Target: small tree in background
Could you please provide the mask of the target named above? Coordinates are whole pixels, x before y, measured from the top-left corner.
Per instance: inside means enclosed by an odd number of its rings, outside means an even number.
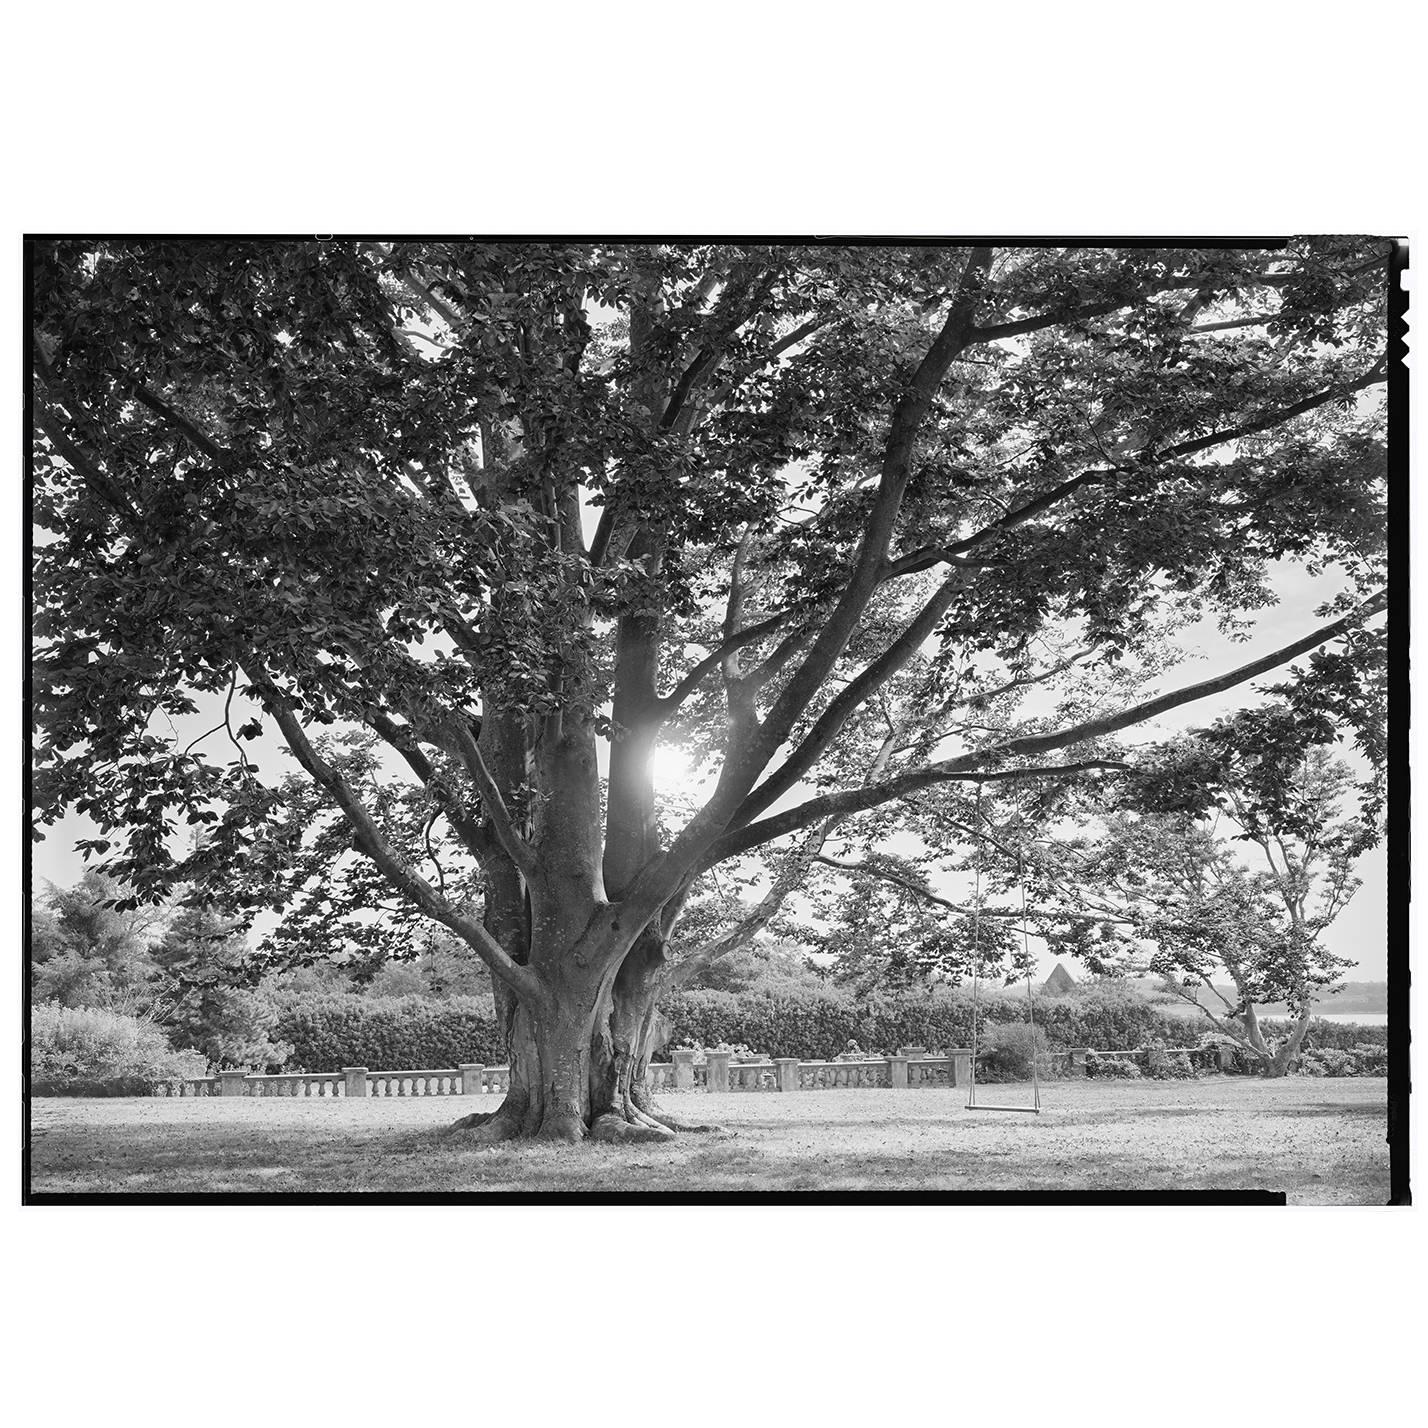
[[[153,907],[117,909],[114,904],[123,897],[120,885],[91,868],[75,886],[61,889],[51,882],[35,908],[30,927],[30,973],[32,998],[37,1002],[54,1002],[70,1008],[90,1007],[142,1015],[152,1010],[154,964],[149,953],[149,942],[163,914]]]
[[[1042,927],[1054,945],[1068,945],[1098,970],[1108,967],[1157,973],[1169,990],[1198,1009],[1274,1077],[1286,1074],[1299,1050],[1317,1002],[1337,987],[1351,961],[1330,951],[1323,936],[1360,887],[1353,864],[1380,836],[1371,789],[1354,812],[1346,809],[1350,793],[1363,792],[1347,765],[1322,746],[1278,767],[1267,757],[1206,793],[1207,812],[1116,813],[1104,819],[1098,835],[1065,843],[1050,855],[1060,859],[1063,886],[1074,881],[1072,916],[1045,916]],[[1287,1002],[1293,1023],[1287,1036],[1276,1039],[1266,1034],[1258,1008],[1270,1002]],[[1187,743],[1177,749],[1181,760],[1205,752]],[[1215,981],[1227,978],[1236,995],[1227,997]],[[1220,1011],[1200,1000],[1207,990]]]
[[[218,1068],[258,1068],[283,1065],[292,1053],[291,1044],[273,1039],[278,1013],[266,997],[243,984],[248,953],[246,939],[233,923],[204,908],[183,908],[174,917],[151,953],[164,991],[159,1017],[174,1046],[199,1051]]]

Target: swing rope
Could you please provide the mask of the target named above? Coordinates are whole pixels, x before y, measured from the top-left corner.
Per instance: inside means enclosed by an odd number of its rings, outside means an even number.
[[[1029,1107],[977,1104],[976,1098],[979,1045],[979,1010],[982,957],[980,939],[984,837],[982,818],[982,785],[979,781],[977,787],[974,817],[975,846],[973,932],[974,965],[972,1058],[967,1109],[1040,1113],[1039,1070],[1036,1046],[1035,999],[1029,949],[1029,935],[1026,923],[1026,895],[1024,857],[1018,852],[1018,880],[1020,888],[1023,959],[1026,970],[1029,1021],[1032,1037],[1033,1104]]]
[[[982,852],[981,817],[982,786],[980,780],[977,785],[973,828],[975,841],[973,932],[974,956],[973,1019],[972,1053],[968,1108],[972,1108],[975,1101],[976,1071],[979,1052],[979,985],[981,969],[980,930],[981,898]]]

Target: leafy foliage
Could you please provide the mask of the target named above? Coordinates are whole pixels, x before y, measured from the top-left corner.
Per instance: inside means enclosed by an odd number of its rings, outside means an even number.
[[[191,1052],[174,1052],[158,1027],[140,1017],[94,1008],[72,1008],[43,1002],[32,1009],[30,1049],[31,1090],[35,1095],[150,1095],[160,1088],[172,1089],[185,1079],[204,1076],[208,1072],[204,1058]]]
[[[1043,1028],[1025,1022],[993,1023],[989,1029],[979,1058],[978,1073],[980,1078],[984,1067],[991,1077],[1013,1080],[1030,1079],[1039,1055],[1048,1047],[1048,1036]]]
[[[69,1007],[99,1007],[136,1014],[152,1009],[156,998],[153,983],[157,969],[149,954],[149,944],[158,919],[150,910],[117,909],[123,895],[118,884],[89,868],[80,882],[68,890],[49,885],[33,910],[30,933],[29,959],[31,994],[35,1001],[56,1003]]]
[[[370,999],[338,994],[318,995],[285,994],[275,997],[275,1033],[293,1046],[291,1068],[311,1072],[336,1072],[347,1066],[365,1065],[372,1070],[408,1070],[452,1067],[462,1063],[503,1064],[507,1058],[504,1038],[489,1000],[456,997],[440,1000],[412,997]]]

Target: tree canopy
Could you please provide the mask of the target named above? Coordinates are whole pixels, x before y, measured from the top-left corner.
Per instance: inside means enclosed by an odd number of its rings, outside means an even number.
[[[311,917],[340,917],[345,897],[379,897],[450,928],[490,969],[511,1020],[511,1099],[478,1134],[664,1133],[642,1090],[643,1046],[679,912],[699,875],[723,861],[938,788],[1126,773],[1118,731],[1316,652],[1279,702],[1300,740],[1322,739],[1324,710],[1355,716],[1382,609],[1386,242],[1335,238],[1257,249],[352,241],[71,240],[32,244],[37,803],[42,821],[77,808],[99,827],[88,847],[144,899],[181,883],[241,911],[306,904]],[[1193,684],[1131,695],[1174,623],[1212,613],[1230,627],[1269,602],[1272,561],[1336,570],[1343,590],[1283,649]],[[718,771],[686,819],[664,826],[650,756],[661,741],[688,744]],[[1077,681],[1054,714],[976,718],[1012,690],[1067,676]],[[244,744],[268,729],[281,734],[302,776],[254,769]],[[171,734],[205,703],[222,702],[217,744]]]

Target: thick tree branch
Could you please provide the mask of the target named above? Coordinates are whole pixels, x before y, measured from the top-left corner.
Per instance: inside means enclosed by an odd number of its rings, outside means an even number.
[[[706,868],[834,813],[862,811],[938,783],[950,781],[1069,775],[1098,768],[1125,768],[1126,764],[1098,759],[1073,765],[989,772],[988,766],[1007,758],[1035,756],[1100,738],[1192,702],[1217,694],[1284,664],[1386,609],[1386,592],[1380,591],[1349,614],[1274,652],[1214,678],[1142,702],[1126,710],[1052,733],[1015,739],[893,778],[870,788],[815,798],[777,815],[724,834],[712,846],[700,865]]]
[[[860,706],[900,670],[931,635],[963,585],[961,571],[953,571],[904,631],[832,700],[801,743],[768,778],[748,795],[735,816],[736,823],[746,822],[776,802],[810,770]]]
[[[529,880],[538,869],[535,851],[516,828],[500,791],[478,745],[461,718],[457,716],[447,720],[445,726],[449,731],[464,764],[479,789],[483,808],[499,843],[519,871]]]
[[[365,721],[382,739],[402,757],[424,787],[432,794],[467,849],[476,858],[483,859],[491,852],[491,844],[446,786],[439,773],[421,750],[417,742],[416,732],[410,725],[401,725],[378,711],[372,711]]]
[[[656,707],[661,719],[667,719],[691,696],[703,680],[720,669],[729,655],[759,641],[776,631],[795,612],[786,609],[747,627],[724,641],[689,670],[669,693],[658,700]]]
[[[1131,468],[1110,467],[1092,469],[1068,480],[1029,501],[970,536],[954,542],[922,547],[889,562],[886,569],[888,579],[946,562],[1029,522],[1085,487],[1101,484]],[[1150,460],[1154,466],[1178,460],[1247,436],[1257,435],[1331,402],[1386,381],[1386,369],[1380,364],[1352,383],[1324,390],[1289,406],[1237,426],[1225,429],[1155,452]],[[1133,469],[1142,475],[1150,468],[1143,462]]]
[[[359,844],[393,886],[424,914],[450,928],[477,952],[493,973],[530,1003],[541,1004],[546,998],[545,987],[533,969],[516,963],[479,922],[456,909],[407,864],[381,833],[368,810],[340,774],[315,751],[288,701],[256,661],[244,661],[245,672],[278,724],[286,742],[310,777],[322,787],[353,827]]]
[[[33,409],[33,420],[49,441],[54,450],[81,478],[102,503],[112,511],[135,538],[141,538],[145,532],[144,523],[121,486],[84,455],[67,436],[58,422],[36,404]]]
[[[1349,630],[1362,621],[1383,612],[1387,606],[1387,591],[1378,591],[1348,615],[1266,655],[1213,678],[1147,700],[1121,712],[1095,719],[1056,733],[1013,739],[982,752],[996,758],[1033,756],[1105,736],[1182,706],[1227,690],[1278,667]]]
[[[858,789],[817,797],[786,811],[727,833],[713,844],[699,865],[705,870],[729,858],[786,835],[823,818],[865,811],[928,787],[952,781],[985,782],[1013,781],[1047,777],[1069,777],[1092,771],[1128,769],[1127,763],[1099,758],[1071,764],[1004,770],[991,770],[977,767],[984,757],[974,753],[954,761],[946,761]]]

